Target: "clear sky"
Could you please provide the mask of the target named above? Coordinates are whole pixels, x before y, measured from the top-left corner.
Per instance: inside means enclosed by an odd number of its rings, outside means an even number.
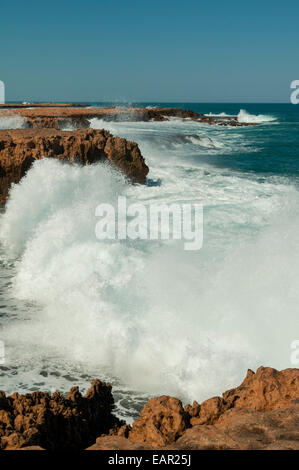
[[[70,0],[33,1],[16,0],[0,2],[0,79],[6,83],[6,100],[14,100],[139,101],[223,102],[289,102],[290,82],[299,78],[299,1],[287,0],[203,0],[138,0],[88,0],[84,1]]]

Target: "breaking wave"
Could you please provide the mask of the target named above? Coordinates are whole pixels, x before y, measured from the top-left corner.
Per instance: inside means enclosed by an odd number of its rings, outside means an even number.
[[[241,123],[264,123],[269,122],[276,121],[276,118],[272,116],[259,114],[261,115],[254,115],[249,113],[242,109],[241,109],[237,117],[238,117],[238,121]]]
[[[276,121],[276,118],[272,116],[259,114],[261,115],[256,115],[248,113],[246,110],[241,109],[237,115],[237,118],[240,123],[249,123],[253,124],[256,123],[256,124],[268,122]],[[209,112],[211,113],[205,114],[205,116],[212,117],[229,118],[234,117],[234,115],[223,112],[217,114],[213,113]]]
[[[233,117],[233,115],[228,114],[224,112],[219,113],[217,114],[210,112],[211,113],[206,113],[205,116],[212,117]]]
[[[34,307],[2,330],[7,347],[7,366],[25,361],[36,374],[35,383],[41,383],[39,374],[45,362],[48,367],[66,369],[61,375],[60,387],[65,387],[63,376],[67,376],[67,365],[82,366],[95,376],[109,375],[134,390],[178,395],[184,400],[203,399],[218,393],[241,381],[248,366],[254,368],[261,364],[281,367],[288,363],[289,345],[292,340],[299,299],[297,284],[298,274],[298,216],[296,209],[299,195],[291,187],[266,184],[262,187],[257,182],[212,172],[208,177],[202,170],[186,173],[186,191],[184,195],[188,200],[188,187],[193,201],[197,185],[203,193],[196,195],[205,203],[206,247],[202,252],[187,254],[177,243],[137,241],[133,243],[124,241],[100,242],[95,237],[95,207],[102,202],[114,204],[119,194],[126,195],[131,202],[156,200],[158,190],[162,201],[173,200],[182,174],[175,174],[161,187],[131,187],[115,170],[100,164],[87,167],[72,166],[46,159],[36,162],[25,178],[12,189],[5,213],[1,217],[0,239],[8,259],[15,259],[15,272],[10,295]],[[223,192],[228,198],[221,207],[217,203],[225,186],[229,186],[232,194]],[[240,239],[240,226],[252,226]]]

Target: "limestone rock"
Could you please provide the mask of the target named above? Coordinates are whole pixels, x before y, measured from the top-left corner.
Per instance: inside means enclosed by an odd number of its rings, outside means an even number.
[[[18,183],[28,170],[34,161],[45,157],[58,159],[66,161],[79,163],[83,165],[90,164],[100,161],[108,161],[121,170],[131,181],[144,184],[148,170],[137,144],[118,137],[114,137],[106,130],[80,130],[69,132],[50,129],[19,129],[17,130],[0,130],[0,203],[5,203],[11,183]]]
[[[133,423],[133,427],[129,434],[129,439],[136,442],[145,443],[154,446],[165,446],[175,441],[178,437],[182,435],[189,425],[189,419],[188,415],[183,409],[181,401],[175,398],[163,395],[161,397],[150,399],[143,409],[139,418]]]
[[[287,408],[280,410],[275,410],[262,412],[239,408],[232,409],[223,414],[214,425],[196,425],[186,431],[181,438],[176,441],[175,446],[176,449],[192,450],[200,449],[205,450],[227,450],[231,449],[238,450],[299,450],[299,405],[295,404]]]
[[[83,397],[79,391],[78,387],[73,387],[66,397],[56,392],[52,396],[43,392],[34,392],[30,394],[22,395],[16,393],[8,397],[1,391],[0,428],[0,449],[11,449],[36,446],[49,450],[83,449],[94,442],[97,436],[108,433],[111,428],[121,427],[124,423],[118,420],[112,413],[114,403],[111,391],[111,385],[96,379],[92,383],[91,387]]]
[[[246,377],[240,386],[223,393],[223,399],[226,403],[226,408],[236,407],[249,409],[259,411],[265,411],[285,408],[291,401],[299,398],[299,369],[286,369],[281,371],[268,367],[260,367],[255,374],[252,370],[248,370]]]

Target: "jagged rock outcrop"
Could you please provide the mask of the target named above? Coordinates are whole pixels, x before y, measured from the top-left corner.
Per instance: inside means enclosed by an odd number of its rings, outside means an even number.
[[[141,445],[150,446],[156,449],[178,449],[182,450],[195,449],[248,449],[299,449],[299,369],[288,369],[280,371],[270,368],[260,367],[256,373],[249,370],[245,379],[240,386],[227,391],[220,397],[214,397],[205,401],[201,404],[186,405],[183,410],[180,400],[166,396],[152,399],[147,403],[140,416],[133,424],[132,430],[129,432],[128,449],[132,441]],[[109,449],[109,439],[111,439],[111,448],[117,448],[118,443],[125,449],[125,441],[115,436],[111,437],[99,438],[94,449]]]
[[[15,393],[7,398],[4,392],[0,392],[0,449],[8,449],[23,448],[29,446],[38,446],[48,450],[83,449],[92,444],[99,435],[108,434],[110,429],[123,425],[112,413],[114,402],[111,390],[111,385],[95,379],[90,388],[83,397],[76,386],[72,388],[66,397],[58,393],[51,395],[41,392],[34,392],[30,394],[22,395]]]
[[[249,369],[245,379],[239,387],[229,390],[220,397],[214,397],[205,401],[200,406],[197,402],[184,406],[185,418],[180,422],[177,417],[183,415],[179,403],[174,407],[170,405],[174,399],[163,397],[149,401],[142,412],[140,418],[135,422],[129,435],[129,439],[156,447],[175,443],[178,448],[232,448],[236,449],[265,448],[285,448],[297,448],[299,436],[299,369],[289,369],[278,371],[272,368],[260,367],[255,373]],[[171,423],[171,430],[178,431],[171,433],[162,423],[167,416],[167,423]],[[156,406],[149,406],[152,402]],[[182,435],[178,439],[174,436]]]
[[[223,398],[228,407],[243,408],[259,411],[265,411],[282,409],[288,406],[292,400],[299,399],[299,369],[292,368],[279,371],[273,368],[267,367],[260,367],[255,374],[252,370],[248,370],[246,377],[240,386],[224,393]]]
[[[45,157],[61,159],[73,163],[88,164],[108,160],[125,174],[131,181],[145,184],[148,169],[137,144],[118,137],[114,137],[106,130],[81,130],[66,132],[49,129],[19,129],[15,130],[0,130],[0,203],[4,203],[7,197],[9,189],[12,183],[18,183],[28,170],[34,161]]]
[[[284,409],[261,412],[238,408],[232,409],[223,414],[215,424],[211,425],[198,425],[188,428],[177,440],[172,442],[165,446],[152,445],[144,443],[137,442],[117,436],[103,436],[97,439],[95,444],[91,446],[88,450],[109,450],[113,449],[120,450],[190,450],[299,450],[299,433],[298,429],[299,415],[299,405],[295,403]]]
[[[113,403],[110,386],[97,381],[83,398],[75,386],[66,399],[57,393],[51,396],[37,392],[23,396],[16,394],[6,398],[4,393],[0,393],[0,435],[2,448],[13,448],[29,446],[39,446],[45,449],[80,448],[89,439],[88,450],[154,450],[158,449],[171,450],[208,449],[214,450],[233,449],[246,450],[259,449],[268,450],[299,449],[299,369],[287,369],[282,371],[261,367],[255,373],[249,370],[245,379],[240,386],[226,392],[220,397],[214,397],[200,404],[196,402],[183,408],[182,403],[176,398],[165,396],[151,399],[145,406],[140,416],[133,424],[132,428],[111,415],[111,410]]]
[[[136,442],[149,444],[154,446],[163,447],[177,440],[189,426],[189,416],[184,410],[181,401],[175,398],[167,396],[161,396],[161,397],[150,399],[143,409],[139,418],[134,423],[132,429],[129,434],[129,439]]]
[[[255,374],[252,370],[248,370],[246,378],[239,387],[227,391],[220,397],[214,397],[203,402],[200,406],[195,402],[192,407],[188,406],[184,409],[189,412],[191,425],[214,424],[222,414],[233,408],[240,408],[255,411],[265,412],[288,407],[291,401],[299,398],[299,369],[287,369],[282,371],[278,371],[272,368],[268,368],[260,367]]]

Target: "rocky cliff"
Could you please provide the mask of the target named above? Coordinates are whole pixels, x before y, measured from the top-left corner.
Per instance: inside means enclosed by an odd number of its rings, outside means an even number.
[[[148,170],[137,144],[118,137],[114,137],[106,130],[78,130],[70,132],[51,129],[19,129],[0,131],[0,203],[4,203],[7,197],[9,189],[12,183],[18,183],[28,170],[35,160],[45,157],[79,163],[84,165],[107,160],[122,171],[131,181],[144,184]]]

